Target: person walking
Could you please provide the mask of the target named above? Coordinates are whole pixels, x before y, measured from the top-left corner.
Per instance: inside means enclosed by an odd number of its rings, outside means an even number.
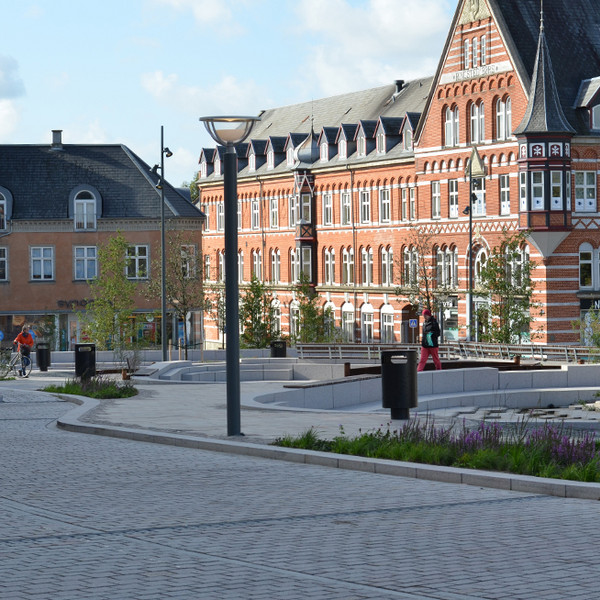
[[[442,368],[438,353],[440,330],[439,324],[429,309],[425,309],[421,312],[424,319],[422,338],[421,341],[421,355],[417,370],[423,371],[429,356],[432,357],[436,370],[441,370]]]

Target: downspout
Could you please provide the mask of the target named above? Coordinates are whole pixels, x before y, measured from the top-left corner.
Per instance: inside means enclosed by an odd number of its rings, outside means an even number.
[[[354,170],[347,165],[346,167],[350,174],[350,180],[351,186],[350,190],[351,204],[351,214],[352,236],[352,240],[354,256],[354,270],[353,285],[354,289],[353,294],[353,304],[355,313],[354,326],[356,333],[357,311],[357,255],[357,234],[355,218],[355,206],[354,183]],[[356,340],[356,335],[353,336]]]
[[[269,216],[269,211],[263,210],[263,204],[264,200],[263,195],[263,180],[259,177],[256,178],[259,183],[259,191],[260,207],[261,215],[260,213],[261,231],[261,243],[262,247],[261,258],[261,283],[265,283],[266,261],[266,241],[265,220],[264,222],[265,212]]]

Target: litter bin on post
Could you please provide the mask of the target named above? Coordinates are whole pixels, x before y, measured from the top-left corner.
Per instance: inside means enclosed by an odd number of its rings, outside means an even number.
[[[418,400],[417,379],[417,352],[413,350],[404,351],[381,351],[382,407],[391,409],[392,420],[401,419],[409,419],[410,415],[409,409],[417,407]]]
[[[286,342],[282,340],[279,340],[270,342],[271,353],[271,357],[276,358],[282,358],[286,357]]]
[[[75,344],[75,376],[81,379],[88,379],[96,375],[96,363],[95,344],[88,343],[86,344]]]
[[[38,342],[36,346],[36,362],[39,370],[44,372],[48,370],[49,365],[50,367],[50,351],[49,344],[44,342]]]

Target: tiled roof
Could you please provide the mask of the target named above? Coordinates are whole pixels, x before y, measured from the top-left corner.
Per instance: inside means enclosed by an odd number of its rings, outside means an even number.
[[[12,219],[68,219],[68,204],[70,192],[77,186],[90,185],[102,195],[103,218],[126,219],[155,219],[160,217],[160,193],[156,188],[160,175],[151,172],[150,166],[124,145],[79,145],[63,144],[59,150],[47,145],[0,145],[0,185],[11,192],[14,201]],[[167,217],[201,217],[202,213],[196,208],[170,184],[165,184],[165,204]]]

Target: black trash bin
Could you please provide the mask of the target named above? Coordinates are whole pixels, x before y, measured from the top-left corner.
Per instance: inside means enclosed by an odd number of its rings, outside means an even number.
[[[89,343],[75,345],[75,376],[82,379],[88,379],[96,375],[96,357],[95,344]]]
[[[391,409],[391,419],[410,419],[409,409],[417,407],[418,400],[417,379],[417,351],[409,350],[405,351],[381,351],[382,407]]]
[[[271,357],[278,358],[286,357],[286,342],[282,340],[278,340],[270,342],[271,353]]]
[[[50,366],[50,351],[49,344],[44,342],[38,342],[36,346],[36,362],[38,367],[40,371],[48,371],[48,367]]]

